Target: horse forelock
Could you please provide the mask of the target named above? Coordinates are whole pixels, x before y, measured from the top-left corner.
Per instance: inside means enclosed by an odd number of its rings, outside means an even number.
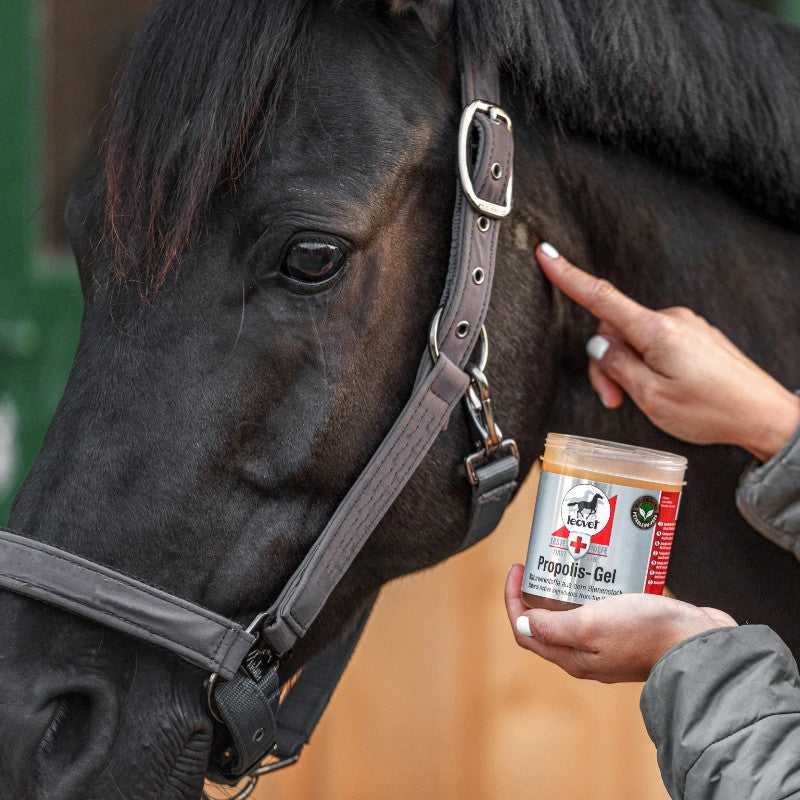
[[[104,191],[102,239],[112,263],[112,280],[138,284],[144,294],[158,290],[185,250],[195,244],[201,232],[209,201],[219,187],[236,187],[273,121],[284,89],[302,53],[312,5],[308,0],[287,0],[278,4],[259,0],[174,0],[160,3],[141,29],[115,85],[107,134],[103,145]]]
[[[800,160],[794,156],[800,136],[800,30],[731,0],[610,0],[501,0],[451,0],[464,59],[496,58],[531,115],[544,114],[559,130],[587,135],[617,147],[628,147],[681,170],[717,181],[760,211],[789,224],[800,224]],[[138,35],[116,86],[103,155],[105,186],[102,228],[115,279],[138,283],[145,292],[158,289],[180,257],[199,237],[209,202],[218,188],[236,186],[273,122],[282,93],[308,47],[313,0],[174,0],[160,3]],[[388,0],[390,11],[420,11],[426,0],[411,3]],[[446,1],[435,0],[437,16],[444,17]],[[338,0],[334,5],[363,4],[360,0]]]

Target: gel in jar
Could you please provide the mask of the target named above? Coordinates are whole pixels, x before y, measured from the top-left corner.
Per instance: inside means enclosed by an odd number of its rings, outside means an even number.
[[[522,587],[522,600],[530,607],[564,610],[606,597],[624,593],[662,594],[687,463],[684,457],[665,452],[599,440],[554,433],[547,437]]]

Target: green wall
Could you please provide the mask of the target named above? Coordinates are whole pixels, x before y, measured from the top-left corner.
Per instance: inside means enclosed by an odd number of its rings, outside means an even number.
[[[797,24],[800,24],[800,0],[778,0],[775,8],[775,12]]]
[[[43,257],[38,250],[38,137],[38,7],[27,0],[5,0],[0,36],[0,75],[2,79],[2,100],[0,104],[0,523],[4,523],[16,488],[38,452],[49,421],[66,382],[77,341],[82,302],[74,267]]]

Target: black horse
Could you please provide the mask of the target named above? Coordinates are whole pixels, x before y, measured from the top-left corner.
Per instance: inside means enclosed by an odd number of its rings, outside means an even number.
[[[458,0],[455,16],[449,0],[330,4],[308,0],[163,0],[140,32],[116,89],[102,163],[75,188],[66,214],[85,294],[85,314],[74,368],[40,455],[12,508],[10,528],[103,563],[243,621],[267,606],[302,558],[390,425],[409,394],[446,273],[455,173],[459,59],[494,55],[503,66],[504,105],[514,117],[517,145],[515,211],[503,228],[496,286],[487,324],[492,336],[490,375],[503,428],[517,438],[527,470],[550,428],[682,451],[691,465],[669,580],[679,597],[725,609],[741,620],[769,622],[800,652],[798,564],[746,526],[734,510],[732,493],[747,458],[731,448],[690,448],[660,434],[629,404],[618,412],[603,411],[585,380],[584,344],[594,323],[552,291],[536,267],[531,248],[544,238],[650,306],[688,305],[707,317],[787,386],[800,386],[796,333],[800,328],[800,157],[800,31],[729,0],[501,0]],[[4,798],[197,799],[212,738],[200,671],[145,645],[19,596],[0,595],[0,794]],[[472,442],[458,414],[352,567],[288,667],[298,668],[346,624],[382,583],[450,556],[463,538],[469,497],[461,463]]]

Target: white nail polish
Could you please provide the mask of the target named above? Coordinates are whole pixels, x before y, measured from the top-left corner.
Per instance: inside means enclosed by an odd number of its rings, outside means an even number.
[[[516,621],[516,628],[519,634],[529,637],[532,637],[532,633],[530,624],[530,620],[525,616],[519,616]]]
[[[559,251],[550,243],[545,242],[541,244],[541,251],[548,257],[552,259],[558,259],[560,255]]]
[[[602,336],[595,335],[587,342],[586,349],[587,354],[594,360],[601,360],[605,355],[609,348],[610,344],[609,340]]]

